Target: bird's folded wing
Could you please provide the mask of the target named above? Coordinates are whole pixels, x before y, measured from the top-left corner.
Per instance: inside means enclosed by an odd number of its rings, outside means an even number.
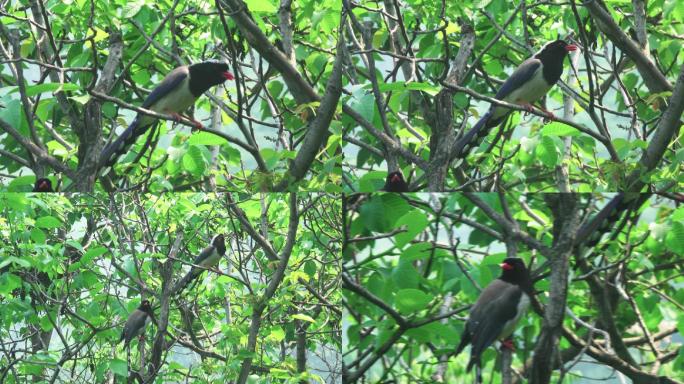
[[[503,100],[513,91],[521,87],[530,80],[531,80],[537,70],[541,68],[542,64],[539,59],[531,58],[522,62],[508,78],[501,87],[495,96],[496,99]]]
[[[148,109],[158,101],[179,86],[188,75],[187,67],[178,67],[167,75],[158,86],[156,86],[143,102],[142,108]]]
[[[472,350],[471,355],[478,356],[499,337],[507,322],[514,319],[517,313],[517,304],[520,300],[523,293],[522,289],[516,285],[505,282],[497,279],[490,284],[481,294],[476,303],[471,311],[470,318],[475,320],[471,326],[472,338]]]

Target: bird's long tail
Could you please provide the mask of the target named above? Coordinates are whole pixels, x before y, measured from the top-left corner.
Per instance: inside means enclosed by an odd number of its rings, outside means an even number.
[[[475,383],[478,384],[482,383],[482,376],[481,367],[478,365],[477,364],[476,371],[476,378]]]
[[[507,114],[497,118],[493,118],[493,110],[491,109],[481,117],[479,121],[459,140],[455,144],[453,152],[453,158],[465,158],[472,149],[478,146],[481,142],[489,133],[490,129],[500,124],[507,116]]]
[[[466,331],[464,331],[461,337],[461,340],[453,356],[456,357],[467,345],[470,341],[469,333]]]
[[[188,284],[201,274],[202,270],[196,269],[198,268],[193,267],[187,274],[176,283],[172,290],[172,294],[176,294],[186,288]]]
[[[100,167],[110,167],[114,165],[119,157],[128,151],[132,144],[134,144],[138,137],[142,135],[150,129],[157,122],[144,125],[140,123],[140,118],[138,115],[122,134],[114,141],[106,146],[101,153],[100,158]]]
[[[598,214],[578,229],[576,239],[585,239],[582,245],[588,248],[595,246],[606,232],[613,228],[613,224],[618,221],[620,217],[625,211],[633,209],[636,210],[650,197],[650,193],[625,193],[621,192],[611,199],[601,210]]]

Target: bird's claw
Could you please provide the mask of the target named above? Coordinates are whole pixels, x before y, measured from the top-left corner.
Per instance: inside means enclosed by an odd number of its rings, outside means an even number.
[[[542,110],[546,115],[547,116],[543,119],[546,121],[552,121],[556,120],[556,118],[553,112],[549,111],[545,109],[542,109]]]
[[[521,104],[521,105],[527,112],[532,113],[534,110],[534,106],[533,108],[532,104],[526,103],[525,104]]]
[[[177,113],[173,112],[169,114],[175,119],[173,120],[177,123],[180,123],[182,121],[183,117],[183,116]]]
[[[203,124],[198,121],[192,119],[194,126],[191,130],[193,133],[197,131],[203,130],[204,128]]]

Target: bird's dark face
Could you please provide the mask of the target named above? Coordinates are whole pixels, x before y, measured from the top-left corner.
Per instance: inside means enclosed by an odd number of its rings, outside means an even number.
[[[529,279],[528,272],[523,260],[519,258],[506,258],[500,265],[502,269],[501,279],[505,281],[516,283],[520,283],[525,281]]]
[[[215,236],[212,240],[212,244],[221,255],[225,254],[226,247],[225,246],[225,236],[222,234],[220,234]]]
[[[562,40],[556,40],[548,43],[534,56],[542,60],[545,58],[558,57],[564,58],[567,53],[579,49],[576,45],[568,43]]]
[[[226,244],[225,243],[225,238],[223,234],[218,234],[220,235],[216,235],[212,240],[212,245],[217,246]]]
[[[35,182],[33,191],[36,192],[53,192],[51,182],[49,179],[45,178],[40,178]]]
[[[408,192],[408,187],[403,177],[402,173],[398,171],[395,171],[388,174],[386,180],[385,186],[383,189],[388,192]]]
[[[225,81],[234,79],[233,74],[229,71],[229,67],[227,63],[215,61],[206,61],[191,65],[189,68],[190,76],[190,87],[193,94],[197,96],[205,92],[212,87],[224,83]]]
[[[152,312],[152,308],[149,300],[143,300],[138,308],[142,311],[146,313],[150,313]]]

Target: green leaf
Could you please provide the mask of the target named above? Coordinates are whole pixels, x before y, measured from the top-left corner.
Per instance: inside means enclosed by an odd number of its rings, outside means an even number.
[[[265,148],[260,150],[260,153],[265,162],[267,167],[269,170],[273,170],[277,164],[280,159],[280,152],[274,150],[274,149],[269,148]]]
[[[269,335],[269,339],[275,342],[279,342],[285,339],[285,332],[283,328],[281,327],[274,327],[271,331]]]
[[[396,285],[400,288],[416,288],[421,278],[413,266],[411,262],[402,261],[399,264],[392,272],[392,277]]]
[[[397,233],[395,236],[397,246],[400,248],[412,240],[427,227],[428,223],[425,213],[419,210],[410,211],[399,219],[396,224],[396,227],[405,226],[405,232]]]
[[[410,90],[423,91],[433,96],[439,92],[440,88],[431,83],[417,82],[411,82],[407,83],[402,81],[398,81],[400,82],[384,83],[379,85],[380,92],[399,91],[406,91]],[[373,85],[369,84],[365,86],[365,89],[371,90]]]
[[[26,95],[30,97],[39,94],[47,92],[53,92],[61,88],[62,91],[71,91],[80,89],[81,87],[75,84],[69,83],[59,84],[61,83],[45,83],[32,86],[26,87]],[[18,92],[18,87],[14,87],[9,93],[13,93]]]
[[[90,248],[89,250],[85,252],[80,261],[84,264],[89,264],[94,258],[104,254],[109,251],[106,248],[102,246],[98,246],[96,247]]]
[[[550,137],[546,136],[542,138],[540,144],[536,148],[536,154],[542,163],[548,167],[554,167],[557,163],[559,159],[559,155],[557,151],[556,147],[553,141]]]
[[[546,125],[542,128],[541,132],[542,136],[578,136],[582,133],[575,128],[558,122],[553,122]]]
[[[46,234],[39,228],[32,228],[30,237],[33,242],[39,244],[44,244],[46,240]]]
[[[672,223],[671,227],[666,236],[665,243],[668,249],[673,252],[681,256],[684,255],[684,223],[677,221]]]
[[[276,13],[277,9],[276,5],[270,0],[246,0],[245,2],[250,12],[255,13],[263,12],[264,13]]]
[[[354,103],[352,103],[352,109],[359,113],[365,120],[372,122],[374,117],[375,109],[375,102],[373,97],[371,93],[366,93],[359,97],[354,99]]]
[[[21,286],[21,279],[17,276],[11,273],[2,273],[0,276],[0,296],[6,296],[10,294],[17,288]]]
[[[402,251],[401,257],[402,261],[413,261],[426,258],[430,256],[432,248],[431,244],[426,242],[422,242],[411,245]]]
[[[115,360],[110,361],[110,367],[113,373],[114,373],[119,376],[126,377],[127,377],[128,373],[128,369],[127,362],[123,360],[117,359],[113,359]]]
[[[196,176],[199,176],[204,173],[205,169],[205,163],[200,149],[195,146],[191,146],[188,150],[184,155],[182,159],[183,168],[188,172]]]
[[[37,219],[35,225],[39,228],[47,228],[45,229],[57,228],[61,226],[61,222],[56,218],[52,216],[44,216]]]
[[[311,317],[310,316],[299,313],[297,314],[293,314],[291,317],[294,319],[296,319],[313,323],[316,322],[314,321],[316,320]]]
[[[6,258],[1,262],[0,263],[0,268],[2,268],[13,263],[17,263],[20,267],[24,268],[28,268],[31,266],[31,262],[28,260],[22,258],[14,257],[16,256],[11,256]]]
[[[417,289],[402,289],[397,292],[395,300],[397,308],[401,313],[407,314],[421,310],[427,307],[427,305],[433,300],[433,296]]]
[[[223,145],[229,142],[226,139],[222,137],[209,132],[204,131],[200,131],[200,132],[192,134],[187,141],[188,145],[201,145],[212,146]]]

